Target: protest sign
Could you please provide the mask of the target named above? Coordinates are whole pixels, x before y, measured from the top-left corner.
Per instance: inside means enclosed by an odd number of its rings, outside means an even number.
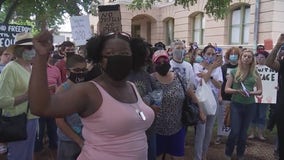
[[[85,45],[87,41],[92,35],[90,25],[89,17],[87,16],[72,16],[70,19],[72,33],[72,37],[74,41],[76,46]]]
[[[99,34],[104,34],[112,32],[116,32],[114,33],[121,32],[122,30],[121,19],[120,6],[118,5],[105,5],[101,6],[98,6],[99,12],[98,11],[99,19],[98,26]]]
[[[17,33],[24,32],[31,32],[32,27],[30,26],[22,25],[6,24],[0,23],[0,47],[7,47],[11,45],[15,44],[15,37]]]
[[[256,96],[255,95],[255,99],[256,103],[262,103],[275,104],[277,99],[277,88],[276,88],[278,85],[278,73],[272,69],[264,65],[258,65],[257,68],[257,70],[260,76],[262,83],[262,95]]]
[[[231,130],[231,128],[226,126],[225,127],[224,120],[226,115],[226,111],[230,105],[230,101],[227,101],[223,100],[221,104],[218,106],[217,111],[217,124],[218,122],[217,135],[219,135],[228,136]]]

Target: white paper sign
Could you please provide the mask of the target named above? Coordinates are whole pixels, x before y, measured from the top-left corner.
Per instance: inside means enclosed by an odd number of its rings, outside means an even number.
[[[90,25],[89,18],[88,16],[74,16],[70,18],[71,27],[72,33],[72,37],[74,41],[76,46],[83,45],[85,45],[87,40],[92,36]]]
[[[275,71],[266,66],[262,65],[261,66],[257,66],[257,70],[261,78],[262,82],[262,95],[256,96],[255,95],[255,99],[256,103],[262,103],[275,104],[277,99],[277,88],[276,88],[278,85],[278,73]]]
[[[231,128],[230,127],[226,127],[224,124],[224,122],[226,110],[227,107],[230,106],[230,101],[224,101],[226,100],[222,101],[222,104],[218,106],[217,115],[217,124],[218,122],[217,135],[219,135],[228,136],[231,130]]]

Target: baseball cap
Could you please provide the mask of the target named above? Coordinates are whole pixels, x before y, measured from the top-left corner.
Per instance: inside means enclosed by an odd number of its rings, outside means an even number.
[[[169,59],[168,54],[165,50],[158,50],[155,52],[154,53],[152,57],[152,62],[154,63],[161,57],[163,57]]]

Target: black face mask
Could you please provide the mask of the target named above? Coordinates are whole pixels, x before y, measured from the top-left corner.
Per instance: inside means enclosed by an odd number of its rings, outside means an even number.
[[[105,69],[104,70],[107,75],[112,79],[116,81],[120,81],[126,78],[130,72],[132,68],[132,56],[116,55],[112,56],[104,57],[107,58],[107,64]]]
[[[170,68],[171,67],[169,63],[163,63],[165,64],[157,65],[155,68],[159,75],[164,76],[167,74]]]
[[[70,72],[70,74],[68,78],[69,79],[74,83],[78,83],[83,82],[86,80],[85,75],[86,77],[86,73],[78,73]]]

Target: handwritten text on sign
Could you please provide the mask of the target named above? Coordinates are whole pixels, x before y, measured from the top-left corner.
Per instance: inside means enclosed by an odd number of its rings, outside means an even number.
[[[100,34],[104,34],[112,32],[120,32],[122,31],[121,20],[120,9],[119,5],[109,5],[107,6],[99,6],[99,26]]]
[[[87,41],[92,35],[90,26],[89,17],[87,16],[74,16],[70,18],[72,33],[72,37],[76,45],[85,45]]]
[[[274,104],[276,103],[278,80],[278,73],[266,66],[262,65],[258,65],[257,68],[257,70],[260,76],[262,82],[262,86],[263,90],[262,91],[262,95],[256,96],[255,97],[256,102],[259,103],[265,103]]]

